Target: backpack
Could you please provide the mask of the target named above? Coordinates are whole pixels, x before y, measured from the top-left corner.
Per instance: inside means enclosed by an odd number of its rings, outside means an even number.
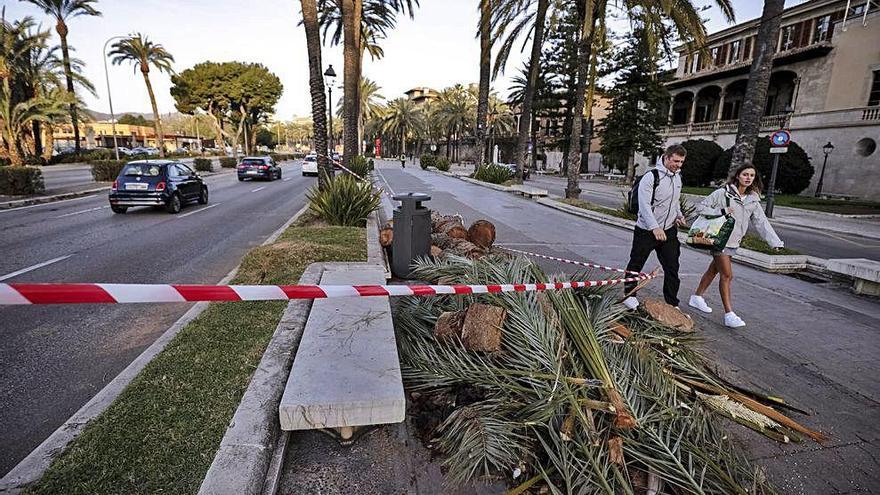
[[[652,206],[655,199],[656,189],[658,187],[660,179],[659,172],[656,168],[654,168],[637,178],[634,182],[627,196],[626,212],[634,214],[638,214],[639,210],[638,188],[642,178],[649,173],[653,173],[654,178],[651,201]]]

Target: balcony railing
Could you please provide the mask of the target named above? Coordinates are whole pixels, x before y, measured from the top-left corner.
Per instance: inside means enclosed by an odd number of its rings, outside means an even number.
[[[787,126],[794,129],[805,128],[816,128],[855,125],[865,125],[866,121],[870,125],[876,124],[880,125],[880,106],[870,106],[839,110],[796,114],[789,117],[784,115],[765,116],[761,120],[761,131],[771,131]],[[675,135],[705,135],[732,134],[738,132],[738,120],[722,120],[718,121],[671,125],[664,128],[661,133],[668,136]],[[787,122],[788,117],[791,121]]]

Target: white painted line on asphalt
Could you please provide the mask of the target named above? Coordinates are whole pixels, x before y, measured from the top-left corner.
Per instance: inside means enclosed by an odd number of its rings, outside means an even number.
[[[289,178],[284,178],[283,177],[282,182],[286,182],[292,180],[292,178],[288,177]]]
[[[375,168],[375,170],[384,183],[386,188],[390,192],[392,196],[396,194],[392,188],[391,187],[387,180],[378,168]]]
[[[251,191],[253,193],[258,192],[262,190],[266,189],[266,186],[262,186],[262,187],[257,188]]]
[[[213,208],[223,203],[216,203],[197,210],[195,210],[185,214],[179,215],[176,218],[180,219],[209,209]]]
[[[0,281],[2,281],[43,267],[66,259],[71,257],[73,255],[68,255],[56,258],[37,264],[31,266],[8,274],[0,276]]]
[[[97,194],[92,195],[69,199],[56,201],[45,203],[33,205],[17,207],[5,209],[0,209],[0,213],[10,212],[17,211],[25,209],[55,205],[61,203],[76,201],[93,198],[97,196]]]
[[[51,217],[56,219],[58,218],[62,218],[77,215],[84,213],[100,210],[111,207],[108,205],[96,207],[65,214],[59,216]]]

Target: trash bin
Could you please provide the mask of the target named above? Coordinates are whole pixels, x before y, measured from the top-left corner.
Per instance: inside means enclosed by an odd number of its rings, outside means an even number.
[[[426,257],[430,254],[431,238],[431,210],[422,206],[422,202],[430,200],[430,196],[420,193],[409,193],[393,196],[393,200],[400,201],[400,205],[393,211],[392,270],[394,275],[403,279],[409,276],[411,262],[420,257]]]

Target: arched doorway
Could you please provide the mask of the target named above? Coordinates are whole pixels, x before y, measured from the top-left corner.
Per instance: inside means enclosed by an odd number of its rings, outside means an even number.
[[[791,71],[779,71],[771,74],[770,82],[768,89],[764,115],[768,116],[782,114],[789,105],[793,107],[796,84],[797,74]]]
[[[732,82],[725,88],[725,98],[721,114],[720,120],[738,120],[747,85],[747,80],[743,79]]]
[[[700,89],[697,95],[697,99],[694,118],[694,123],[711,122],[716,121],[718,114],[718,110],[720,99],[721,88],[713,85]]]
[[[673,96],[671,125],[681,125],[689,123],[691,106],[692,107],[694,95],[691,91],[684,91]]]

